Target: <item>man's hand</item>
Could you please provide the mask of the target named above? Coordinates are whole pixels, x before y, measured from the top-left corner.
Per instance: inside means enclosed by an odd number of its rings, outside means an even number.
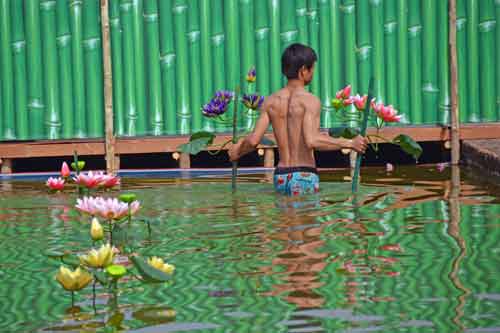
[[[351,147],[349,147],[359,153],[364,153],[366,150],[368,144],[368,140],[366,138],[359,135],[350,140],[351,142]]]
[[[228,150],[228,154],[231,162],[237,161],[240,157],[240,148],[243,141],[243,139],[241,139],[235,144],[230,144]]]

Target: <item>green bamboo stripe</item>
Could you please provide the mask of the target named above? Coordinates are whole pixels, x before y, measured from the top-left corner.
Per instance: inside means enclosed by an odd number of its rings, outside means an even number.
[[[451,102],[450,92],[449,49],[449,35],[448,2],[445,1],[441,2],[437,1],[438,24],[437,22],[438,30],[437,34],[438,36],[438,67],[439,89],[439,107],[437,120],[443,124],[447,124],[450,122]]]
[[[385,53],[386,73],[385,77],[386,81],[386,100],[388,104],[392,104],[399,110],[398,90],[397,92],[398,87],[397,44],[397,4],[396,0],[389,0],[384,2],[384,28],[385,36],[384,45]]]
[[[43,64],[44,72],[44,81],[46,108],[45,120],[46,124],[46,131],[48,139],[58,139],[60,136],[61,122],[60,111],[60,106],[58,92],[59,87],[57,54],[56,41],[56,0],[46,0],[41,2],[40,1],[42,37]]]
[[[370,0],[372,37],[373,47],[373,75],[375,80],[374,85],[374,95],[377,101],[386,103],[385,84],[385,65],[384,56],[385,58],[384,49],[384,19],[383,2],[379,0]]]
[[[270,33],[269,37],[270,57],[270,88],[273,92],[279,89],[282,81],[281,67],[280,62],[281,57],[280,46],[280,2],[277,0],[269,0],[269,23]]]
[[[496,116],[498,121],[500,118],[500,64],[497,59],[500,59],[500,1],[495,1],[496,33],[496,53],[495,57],[496,61],[495,63],[496,67],[496,108],[497,112]]]
[[[336,67],[336,63],[330,64],[331,59],[336,60],[340,55],[340,44],[330,44],[330,38],[335,32],[330,29],[333,18],[331,21],[330,11],[337,13],[338,3],[332,4],[332,10],[330,10],[330,4],[328,0],[319,0],[318,3],[319,27],[319,53],[317,65],[320,73],[328,73],[330,68]],[[332,86],[332,80],[326,75],[320,75],[320,95],[322,106],[321,121],[321,125],[327,128],[333,126],[333,110],[330,106],[331,104],[332,90],[337,88]],[[336,54],[332,57],[331,49],[336,50]],[[333,22],[337,22],[340,20],[336,20]],[[336,17],[339,18],[340,15]]]
[[[319,51],[319,28],[318,5],[318,0],[308,0],[308,36],[310,46],[317,52]],[[310,90],[313,94],[318,96],[320,93],[320,75],[318,71],[317,72],[318,67],[316,64],[316,72],[310,85]]]
[[[296,14],[296,23],[298,31],[298,36],[297,41],[302,44],[307,45],[309,44],[308,25],[307,15],[308,16],[307,0],[296,0],[295,3],[296,10],[295,16]]]
[[[189,72],[187,31],[187,16],[188,4],[187,0],[175,0],[174,3],[173,10],[175,37],[176,61],[177,107],[177,130],[178,134],[189,134],[191,131],[191,114],[189,88]]]
[[[423,121],[426,123],[431,123],[437,121],[436,116],[438,111],[437,102],[438,92],[437,75],[437,71],[436,24],[436,1],[432,0],[422,0],[422,32],[423,36],[422,73],[422,88],[423,106],[425,111]]]
[[[471,122],[479,122],[481,117],[480,113],[479,78],[479,48],[478,36],[479,14],[479,0],[466,0],[467,20],[467,54],[468,96],[469,105],[468,103],[469,112],[468,121]]]
[[[16,127],[14,115],[14,104],[15,100],[13,86],[14,88],[14,79],[13,62],[11,50],[11,5],[10,0],[0,0],[0,70],[2,83],[1,86],[1,92],[2,96],[0,106],[2,112],[0,115],[3,119],[0,122],[0,138],[2,138],[2,129],[3,131],[3,137],[7,140],[11,140],[16,138]]]
[[[16,0],[11,2],[12,6],[11,9],[12,21],[18,23],[13,25],[12,26],[12,40],[13,68],[14,82],[16,119],[16,131],[15,131],[17,139],[24,140],[29,139],[28,110],[28,102],[26,63],[26,44],[24,28],[23,0]],[[3,121],[2,112],[0,112],[0,137],[2,137],[1,133],[3,128]]]
[[[297,14],[295,0],[289,0],[280,2],[280,26],[281,34],[281,52],[289,45],[295,42],[297,42],[298,36],[296,17]]]
[[[160,58],[159,33],[158,18],[158,9],[156,1],[146,1],[144,9],[144,21],[146,37],[145,39],[146,51],[146,55],[148,91],[148,105],[150,134],[155,135],[162,135],[164,127],[162,106],[161,81]]]
[[[200,38],[201,66],[203,70],[201,72],[202,78],[201,82],[202,86],[202,103],[206,103],[211,97],[213,93],[212,81],[213,77],[212,64],[211,39],[210,40],[211,32],[211,25],[210,27],[211,20],[210,9],[211,7],[210,0],[200,0],[199,6],[200,10]],[[211,131],[215,130],[215,124],[209,117],[203,117],[203,126],[204,130]],[[193,112],[199,112],[198,105],[193,105]]]
[[[139,135],[143,135],[148,134],[147,122],[148,116],[148,112],[146,100],[145,62],[144,41],[144,32],[143,9],[143,0],[132,0],[132,15],[133,25],[132,29],[133,33],[134,55],[134,68],[136,84],[135,83],[136,95],[136,115],[137,113],[136,129]]]
[[[269,40],[270,30],[268,26],[268,17],[267,15],[268,11],[267,0],[256,0],[254,9],[255,23],[255,32],[256,54],[258,55],[256,58],[256,70],[257,76],[256,85],[257,91],[266,96],[270,94],[270,58],[266,55],[269,55]]]
[[[355,9],[356,2],[353,0],[344,0],[342,5],[340,7],[341,12],[343,15],[343,28],[345,32],[344,35],[344,48],[345,70],[345,82],[351,84],[352,88],[352,91],[357,92],[359,87],[357,80],[358,75],[357,72],[357,60],[355,56],[353,56],[356,52],[356,16]],[[358,112],[353,104],[352,106],[346,108],[349,113],[354,114]],[[355,122],[350,122],[349,125],[354,127],[359,125]]]
[[[39,3],[36,1],[27,1],[24,6],[26,43],[27,57],[28,83],[28,99],[29,121],[31,125],[31,139],[39,139],[44,138],[45,133],[44,128],[44,119],[45,107],[43,98],[42,75],[43,75],[41,47],[40,22]]]
[[[409,50],[413,50],[409,54],[409,69],[411,74],[410,79],[410,84],[409,84],[411,93],[410,100],[411,109],[410,110],[410,118],[412,124],[422,124],[423,119],[422,98],[421,90],[422,86],[422,71],[421,73],[422,63],[421,55],[422,49],[422,27],[420,23],[420,0],[412,0],[408,2],[408,11],[409,15],[408,19],[409,29],[408,27]]]
[[[192,118],[192,131],[199,131],[202,127],[203,117],[201,112],[199,112],[199,108],[202,104],[202,100],[201,81],[195,78],[200,78],[202,69],[201,66],[200,57],[201,53],[200,38],[199,9],[198,0],[194,0],[189,2],[188,22],[189,30],[188,34],[190,69],[190,94],[193,115]]]
[[[371,65],[371,50],[372,52],[371,37],[370,12],[370,6],[368,1],[358,1],[356,4],[356,28],[357,46],[356,53],[358,78],[357,83],[359,94],[366,94],[368,91],[368,86],[371,75],[372,66]],[[405,38],[407,38],[406,31],[405,33]]]
[[[397,83],[398,91],[398,103],[399,113],[404,116],[404,117],[407,122],[411,122],[410,113],[410,105],[409,76],[409,60],[408,53],[409,55],[408,42],[408,18],[407,14],[408,8],[407,0],[397,0],[397,34],[398,46],[397,50],[398,54],[398,72],[397,77],[398,85]]]
[[[212,45],[213,77],[213,88],[214,90],[211,94],[212,97],[215,91],[223,89],[228,89],[225,78],[226,76],[225,55],[224,51],[225,47],[224,22],[220,19],[214,19],[212,22],[211,41]],[[211,17],[218,17],[223,10],[223,5],[221,1],[216,1],[215,3],[211,2]],[[225,126],[217,122],[216,127],[217,132],[222,132],[226,130]],[[204,103],[208,102],[207,99]]]
[[[120,19],[120,4],[119,0],[110,0],[109,5],[109,16],[110,32],[111,54],[112,73],[113,83],[113,106],[114,128],[114,134],[118,136],[124,136],[126,132],[125,129],[124,98],[124,77],[122,55],[123,51],[122,36],[122,27]]]
[[[495,30],[497,22],[495,20],[495,6],[493,0],[481,0],[479,16],[479,47],[481,51],[479,54],[480,91],[481,91],[480,107],[481,113],[481,120],[489,122],[497,120],[496,109],[496,105],[495,72],[496,74],[495,66],[499,66],[498,59],[495,58]]]
[[[71,34],[69,16],[69,0],[57,0],[56,16],[57,22],[57,43],[59,64],[59,88],[58,95],[60,102],[61,126],[61,138],[74,138],[74,110],[73,97],[72,63],[71,54]]]
[[[467,59],[467,34],[466,27],[467,17],[465,0],[457,1],[457,57],[458,91],[459,118],[461,123],[467,122],[469,118],[469,114],[468,97],[467,99],[468,92],[467,69],[468,62]]]
[[[176,100],[175,59],[175,49],[173,35],[174,37],[172,5],[171,0],[159,1],[160,25],[160,51],[161,55],[160,59],[161,63],[163,102],[163,116],[165,120],[165,133],[171,135],[176,134],[176,109],[177,111]]]

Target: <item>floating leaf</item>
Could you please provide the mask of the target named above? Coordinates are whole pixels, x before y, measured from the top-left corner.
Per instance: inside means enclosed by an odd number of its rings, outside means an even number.
[[[208,146],[213,139],[210,137],[200,137],[202,138],[195,139],[189,142],[190,143],[183,144],[178,147],[179,151],[183,153],[187,153],[192,155],[196,155],[197,154],[201,151],[208,147]]]
[[[406,135],[402,134],[399,134],[393,141],[393,143],[399,145],[402,149],[402,150],[408,154],[412,155],[415,159],[419,158],[423,151],[422,147],[415,141],[410,137]]]
[[[208,144],[212,144],[216,136],[216,135],[210,132],[204,131],[198,131],[200,132],[193,133],[190,138],[189,142],[191,142],[195,140],[203,138],[207,138],[209,139]]]
[[[260,145],[273,146],[277,145],[276,144],[274,141],[266,137],[263,137],[260,142]]]
[[[143,278],[148,282],[152,282],[156,283],[169,281],[171,278],[171,276],[151,266],[143,259],[137,256],[133,256],[131,259],[135,266],[138,270]]]
[[[329,129],[329,135],[333,137],[341,137],[349,139],[351,139],[359,135],[360,135],[360,129],[358,128],[344,127],[335,127]]]
[[[111,265],[107,267],[106,266],[106,271],[112,278],[117,279],[118,279],[125,275],[127,272],[126,268],[122,265]]]

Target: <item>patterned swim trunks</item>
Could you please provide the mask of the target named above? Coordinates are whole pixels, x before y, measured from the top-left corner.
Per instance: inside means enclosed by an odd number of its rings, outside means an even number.
[[[316,168],[308,167],[276,167],[274,174],[274,187],[277,192],[291,196],[296,196],[306,194],[310,194],[319,192],[319,177]]]

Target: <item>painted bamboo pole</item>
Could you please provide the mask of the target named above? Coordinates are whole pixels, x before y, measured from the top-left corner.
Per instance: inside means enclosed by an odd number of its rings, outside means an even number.
[[[334,29],[338,27],[340,30],[340,16],[337,10],[338,9],[339,1],[334,1],[330,4],[329,0],[319,0],[318,3],[319,29],[319,52],[317,65],[320,73],[324,73],[320,77],[320,98],[322,106],[321,118],[320,122],[321,126],[328,128],[333,126],[334,118],[333,108],[330,106],[332,97],[332,90],[337,88],[332,87],[332,79],[327,74],[333,66],[340,70],[341,67],[336,67],[337,61],[335,61],[341,52],[340,43],[331,44],[331,39],[334,33]],[[337,51],[332,58],[332,49]],[[334,22],[332,16],[332,14],[338,18]],[[331,28],[332,21],[333,22],[337,25]],[[333,82],[336,82],[335,77],[333,77]]]
[[[59,86],[58,69],[59,65],[57,60],[56,33],[56,2],[53,0],[42,0],[40,4],[41,30],[42,36],[42,49],[43,59],[44,81],[46,108],[45,118],[46,128],[46,134],[49,139],[56,139],[60,138],[61,123],[59,93],[58,95]]]
[[[467,49],[467,21],[466,2],[462,0],[458,1],[456,9],[457,15],[456,27],[457,31],[456,35],[457,41],[457,63],[458,87],[459,121],[464,122],[468,121],[469,117],[468,93],[467,70],[468,72]]]
[[[282,1],[279,3],[280,9],[280,17],[281,45],[280,54],[287,47],[292,43],[297,42],[298,36],[297,24],[296,19],[296,7],[295,0],[290,0],[288,1]],[[284,82],[284,76],[281,76],[283,80],[281,81]]]
[[[308,0],[308,34],[309,32],[308,38],[310,47],[314,49],[317,53],[319,50],[319,29],[318,6],[318,0]],[[315,95],[319,96],[320,92],[320,76],[317,72],[310,84],[310,91]]]
[[[173,10],[175,37],[176,62],[177,94],[177,130],[178,134],[189,134],[191,131],[191,114],[189,90],[189,72],[187,30],[187,16],[188,4],[187,0],[175,0]]]
[[[199,0],[189,0],[188,23],[188,30],[190,79],[190,98],[193,112],[192,117],[192,131],[194,132],[202,129],[203,118],[204,118],[198,108],[203,104],[202,100],[201,81],[196,78],[201,78],[201,72],[202,72],[200,54],[200,26],[199,19],[200,15],[199,6]]]
[[[117,171],[115,164],[115,142],[114,127],[113,104],[113,88],[112,65],[111,66],[112,58],[110,46],[110,20],[109,16],[110,8],[110,0],[101,0],[100,4],[102,41],[104,75],[104,81],[103,88],[104,92],[105,122],[105,149],[106,169],[108,174],[113,174]]]
[[[257,87],[257,91],[266,96],[270,94],[270,58],[269,56],[270,52],[269,43],[270,29],[268,25],[268,11],[267,0],[255,0],[254,14],[255,18],[255,38],[257,58],[256,59],[256,69],[258,77],[256,83]]]
[[[279,0],[269,0],[269,8],[268,6],[270,33],[269,37],[270,57],[270,87],[273,92],[279,89],[282,81],[281,80],[282,75],[281,73],[280,58],[281,60],[280,39],[280,4]]]
[[[479,0],[466,0],[467,20],[467,72],[469,112],[468,122],[479,122],[481,119],[480,109],[479,84],[479,49],[478,36],[479,14]]]
[[[385,77],[385,70],[384,37],[384,19],[383,2],[376,0],[370,0],[371,10],[371,25],[373,49],[373,60],[372,64],[373,68],[374,86],[374,96],[378,102],[386,102]]]
[[[16,139],[25,140],[29,138],[28,105],[28,100],[26,64],[26,44],[24,28],[24,23],[23,0],[12,1],[11,13],[12,19],[17,24],[12,25],[12,39],[13,69],[14,81],[16,120]],[[1,136],[3,120],[0,111],[0,138]]]
[[[246,80],[246,72],[252,67],[256,66],[255,53],[255,22],[253,12],[254,14],[254,1],[240,0],[239,10],[241,37],[241,66],[239,74],[240,74],[240,83],[243,92],[249,92],[249,84]],[[242,114],[242,127],[247,130],[253,129],[258,115],[258,111],[248,110],[247,114]],[[261,73],[257,73],[258,76]]]
[[[436,16],[436,8],[437,2],[434,0],[422,0],[421,4],[422,8],[422,34],[423,38],[422,61],[422,79],[423,119],[424,123],[435,123],[438,110],[437,103],[438,92],[437,75],[437,43],[436,28],[437,23]]]
[[[409,78],[408,45],[408,5],[407,0],[397,0],[396,9],[397,7],[397,62],[398,66],[397,75],[398,105],[399,109],[399,113],[405,117],[407,122],[411,123],[410,110]]]
[[[358,88],[360,92],[364,92],[368,91],[368,86],[371,75],[372,65],[371,66],[372,51],[371,38],[370,9],[369,1],[358,1],[356,4],[356,19],[357,29],[356,33],[357,39],[357,50],[356,48],[357,58]]]
[[[225,38],[223,20],[219,19],[214,19],[212,22],[212,38],[211,36],[213,57],[212,58],[213,64],[212,68],[214,69],[213,86],[214,91],[210,92],[213,97],[214,92],[222,89],[226,89],[225,58]],[[217,1],[212,4],[212,13],[211,17],[217,17],[223,10],[223,6],[222,2]],[[216,127],[217,132],[223,132],[229,128],[217,122]],[[207,99],[204,103],[208,102]]]
[[[211,31],[211,18],[210,11],[211,5],[210,0],[200,0],[199,6],[200,12],[200,39],[201,65],[202,69],[201,74],[201,89],[202,103],[206,103],[212,97],[213,91],[212,82],[213,78],[212,63],[211,40],[210,41]],[[215,123],[208,117],[203,117],[203,129],[207,131],[215,131]],[[195,113],[201,105],[194,105],[193,109]]]
[[[165,123],[165,128],[166,134],[171,135],[176,134],[176,130],[177,126],[176,121],[176,112],[177,108],[176,99],[176,81],[175,68],[176,58],[173,35],[174,37],[173,21],[172,4],[172,0],[159,1],[160,23],[160,43],[162,82],[163,112]]]
[[[144,12],[144,23],[146,38],[145,42],[146,48],[146,59],[148,90],[148,99],[149,123],[150,133],[157,136],[163,134],[164,124],[162,104],[160,59],[158,6],[156,1],[145,1]]]
[[[39,2],[35,1],[25,2],[25,27],[28,77],[28,105],[29,121],[31,125],[30,139],[43,139],[45,135],[44,124],[44,116],[45,106],[43,100],[43,96],[42,75],[43,71],[41,49],[40,23]]]
[[[125,135],[129,136],[133,136],[137,135],[137,113],[136,90],[135,86],[136,84],[134,66],[134,55],[133,50],[134,46],[133,41],[133,29],[132,6],[131,0],[120,0],[120,18],[122,29],[123,57],[123,67],[125,114],[125,127],[126,125]]]
[[[423,119],[422,114],[423,110],[422,105],[422,74],[421,70],[422,66],[422,58],[421,60],[422,46],[421,35],[422,27],[420,21],[420,0],[411,0],[409,3],[408,13],[409,13],[408,21],[409,25],[408,34],[409,43],[408,41],[409,50],[413,50],[409,54],[409,69],[411,73],[409,86],[411,94],[410,97],[410,105],[411,123],[417,125],[422,123]]]
[[[137,131],[139,135],[149,135],[149,129],[147,125],[149,116],[146,98],[145,60],[144,43],[144,29],[143,8],[144,4],[143,0],[132,0],[133,39],[134,65],[134,69],[136,84],[135,83],[136,97]]]
[[[298,33],[297,41],[302,44],[309,45],[308,25],[308,21],[307,17],[308,15],[307,0],[295,0],[295,8],[296,22]]]
[[[479,47],[481,51],[479,53],[479,64],[480,100],[481,120],[489,122],[498,120],[496,112],[496,103],[495,76],[496,72],[495,67],[500,65],[500,60],[495,57],[495,26],[500,23],[495,21],[495,6],[493,1],[481,1],[479,11]]]
[[[357,71],[357,59],[353,56],[356,51],[356,14],[355,12],[356,0],[344,0],[340,9],[343,16],[344,42],[344,47],[343,47],[345,63],[345,80],[346,84],[351,84],[352,91],[359,91],[357,79],[358,76]],[[347,112],[353,115],[358,112],[355,107],[352,105],[346,108]],[[354,127],[358,126],[357,122],[353,121],[347,125]]]
[[[385,62],[388,66],[385,66],[386,71],[385,75],[386,85],[386,102],[393,105],[399,110],[398,90],[398,72],[397,61],[398,57],[397,50],[398,49],[397,44],[398,41],[397,36],[397,5],[396,0],[386,0],[384,3],[384,27],[385,37],[384,41],[385,57]]]
[[[460,140],[459,117],[458,90],[457,45],[456,46],[457,39],[457,15],[456,0],[449,0],[449,46],[451,85],[451,141],[452,145],[451,156],[451,163],[456,166],[460,160]]]
[[[500,121],[500,64],[497,59],[500,59],[500,1],[496,1],[495,4],[496,29],[496,60],[497,58],[496,67],[496,111],[497,121]]]
[[[109,0],[108,7],[111,41],[111,57],[113,85],[113,89],[112,93],[113,97],[113,107],[114,125],[113,127],[115,136],[124,136],[126,132],[125,129],[124,101],[124,79],[122,55],[123,51],[122,36],[122,29],[120,19],[120,7],[119,0]]]
[[[59,63],[59,93],[61,121],[62,125],[61,132],[61,138],[72,138],[75,136],[74,131],[74,115],[73,92],[72,67],[71,50],[71,41],[72,37],[70,32],[69,9],[69,4],[68,0],[57,0],[56,14],[57,24],[57,43]]]
[[[226,39],[225,57],[226,75],[226,88],[234,91],[236,87],[240,86],[240,81],[242,76],[240,72],[240,56],[238,12],[238,0],[223,0],[224,8],[224,28]],[[241,127],[241,119],[238,117],[238,127]]]
[[[2,94],[0,106],[1,110],[0,115],[1,118],[3,112],[3,118],[0,122],[0,140],[2,137],[1,133],[3,121],[3,138],[7,140],[11,140],[16,138],[16,127],[14,115],[14,108],[15,104],[14,93],[14,77],[13,62],[11,48],[11,0],[0,0],[0,67],[1,79],[2,81],[0,94]]]
[[[439,104],[437,120],[442,124],[448,125],[450,122],[451,101],[450,103],[450,62],[449,64],[450,57],[449,50],[450,52],[449,37],[449,14],[448,1],[437,1],[438,21],[437,31],[438,41],[438,76]]]

